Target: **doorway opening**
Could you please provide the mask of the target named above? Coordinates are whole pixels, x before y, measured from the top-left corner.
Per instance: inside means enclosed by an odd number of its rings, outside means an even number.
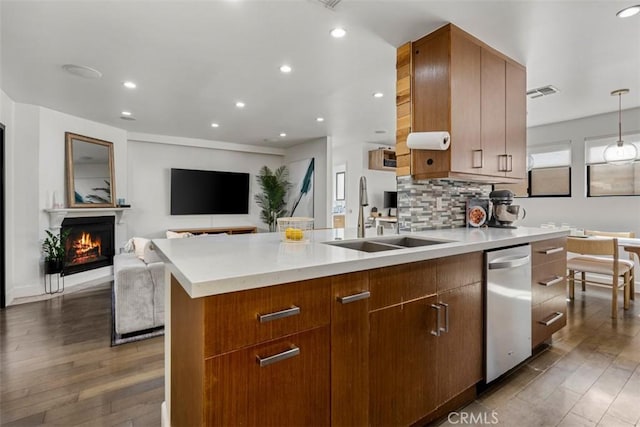
[[[5,156],[5,126],[0,122],[0,243],[0,309],[5,308],[6,304],[5,294],[6,290],[5,257],[6,257],[5,219]]]

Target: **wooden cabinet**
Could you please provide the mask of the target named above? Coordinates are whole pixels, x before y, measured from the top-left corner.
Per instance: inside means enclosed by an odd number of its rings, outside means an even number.
[[[482,379],[482,339],[483,335],[482,298],[482,252],[373,270],[370,275],[372,297],[370,305],[370,419],[371,425],[407,425],[418,422],[426,422],[437,417],[439,409],[446,410],[449,402]]]
[[[476,383],[482,379],[482,252],[412,263],[202,298],[191,299],[172,275],[171,284],[171,424],[175,426],[270,425],[274,426],[329,425],[339,426],[402,425],[428,422],[474,398]]]
[[[418,179],[439,178],[454,178],[486,182],[518,183],[526,174],[526,72],[524,67],[453,25],[449,24],[417,41],[403,45],[397,50],[397,121],[396,150],[398,154],[398,175],[412,175]],[[409,150],[405,144],[409,132],[444,131],[450,131],[452,143],[447,151],[423,150]]]
[[[336,426],[364,426],[369,425],[369,392],[370,388],[369,369],[370,358],[369,349],[369,304],[370,300],[369,283],[369,273],[365,271],[332,277],[331,346],[331,425]]]
[[[377,170],[390,171],[396,171],[396,153],[394,150],[386,149],[378,149],[369,151],[369,169]]]
[[[566,303],[566,238],[558,238],[532,243],[532,279],[531,283],[532,291],[532,348],[535,348],[551,338],[552,334],[566,325],[567,308]]]

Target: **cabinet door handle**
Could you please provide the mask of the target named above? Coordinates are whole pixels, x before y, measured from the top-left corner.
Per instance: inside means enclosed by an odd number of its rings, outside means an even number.
[[[562,247],[557,247],[553,248],[550,248],[538,251],[538,253],[544,254],[547,255],[558,253],[563,251],[565,249]]]
[[[436,311],[436,331],[432,330],[431,333],[432,335],[440,337],[442,329],[441,325],[440,316],[441,306],[436,304],[431,304],[431,308],[435,309]]]
[[[498,171],[503,172],[508,172],[508,155],[506,154],[502,154],[498,155],[498,157],[499,162],[498,167]]]
[[[557,276],[557,275],[542,281],[540,281],[537,283],[544,286],[552,286],[563,281],[565,277]]]
[[[364,291],[359,293],[347,296],[341,297],[336,297],[336,300],[342,304],[346,304],[350,303],[364,299],[366,299],[370,297],[370,291]]]
[[[290,308],[276,312],[265,314],[259,314],[258,319],[260,323],[264,323],[278,319],[284,318],[300,314],[301,310],[298,306],[294,306]]]
[[[444,328],[441,328],[442,332],[448,333],[449,331],[449,305],[445,303],[441,302],[437,304],[441,305],[440,306],[444,307],[445,323],[445,324]]]
[[[482,148],[477,150],[473,150],[472,153],[472,168],[482,168],[483,166],[483,152]]]
[[[258,363],[260,367],[264,367],[280,361],[282,361],[300,355],[300,349],[294,346],[294,347],[290,349],[274,355],[262,358],[258,355],[256,357]]]
[[[544,319],[537,322],[545,326],[549,326],[557,321],[563,317],[565,315],[561,312],[554,312],[553,314]]]
[[[513,170],[513,157],[512,155],[508,155],[507,158],[507,168],[506,172],[512,172]]]

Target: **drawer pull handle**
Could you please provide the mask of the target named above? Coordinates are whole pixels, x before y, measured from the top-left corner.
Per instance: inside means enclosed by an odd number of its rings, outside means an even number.
[[[437,304],[443,307],[444,307],[445,319],[445,324],[444,328],[441,328],[441,331],[447,333],[449,332],[449,305],[445,303],[441,302]]]
[[[562,247],[556,247],[554,248],[550,248],[539,251],[539,253],[547,255],[558,253],[564,251],[564,248]]]
[[[436,311],[436,330],[431,330],[431,334],[435,336],[440,336],[443,329],[441,326],[440,316],[441,306],[437,304],[431,304],[431,308],[435,309]]]
[[[260,323],[264,323],[278,319],[284,318],[300,314],[301,311],[299,307],[295,306],[294,307],[276,312],[271,313],[267,314],[259,314],[258,319]]]
[[[562,318],[565,315],[561,312],[556,312],[544,319],[539,321],[539,323],[545,326],[549,326]]]
[[[260,367],[264,367],[280,361],[282,361],[299,355],[301,350],[297,347],[293,347],[293,348],[277,354],[263,358],[256,356],[258,363]]]
[[[542,281],[539,281],[538,284],[545,286],[552,286],[563,281],[565,277],[558,276],[554,276],[550,278]]]
[[[364,291],[359,293],[347,296],[341,297],[337,297],[336,300],[342,304],[346,304],[361,300],[366,299],[370,297],[370,291]]]

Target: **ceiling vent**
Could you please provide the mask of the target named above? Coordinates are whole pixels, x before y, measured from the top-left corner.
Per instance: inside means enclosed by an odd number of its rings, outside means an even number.
[[[535,89],[528,90],[526,93],[529,98],[532,99],[539,98],[539,97],[551,95],[556,93],[560,90],[551,85],[547,85],[547,86],[540,87]]]
[[[317,1],[324,6],[329,9],[335,9],[335,7],[342,1],[340,0],[315,0]]]

